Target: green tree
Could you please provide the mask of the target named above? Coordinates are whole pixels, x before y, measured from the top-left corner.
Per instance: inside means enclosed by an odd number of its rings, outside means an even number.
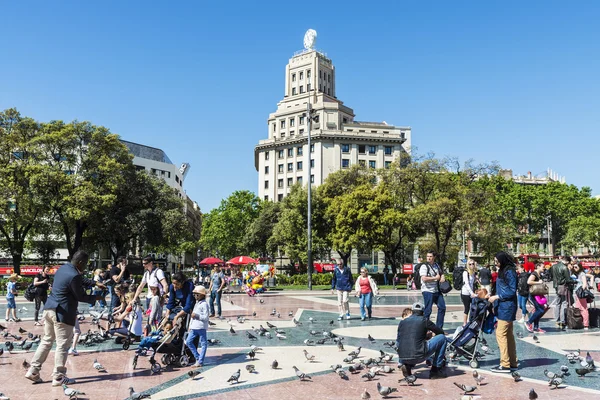
[[[562,242],[567,249],[573,251],[582,246],[584,246],[591,250],[593,254],[597,253],[600,242],[600,213],[595,214],[597,215],[591,216],[580,215],[569,221],[567,228],[567,232]]]
[[[280,216],[281,210],[281,203],[267,201],[262,203],[260,213],[256,219],[250,223],[246,230],[243,243],[243,247],[247,249],[251,255],[265,257],[272,255],[276,252],[277,248],[269,240],[273,235],[273,230]]]

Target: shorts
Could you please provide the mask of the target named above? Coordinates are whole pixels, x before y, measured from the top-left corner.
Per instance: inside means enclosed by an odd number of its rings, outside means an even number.
[[[7,302],[7,308],[10,309],[16,309],[16,304],[14,296],[13,298],[6,298]]]

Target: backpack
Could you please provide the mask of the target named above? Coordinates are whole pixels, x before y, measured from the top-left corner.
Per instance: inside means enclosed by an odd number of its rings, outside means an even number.
[[[37,296],[37,290],[34,284],[32,282],[26,289],[24,293],[24,298],[29,301],[34,301],[36,296]]]
[[[459,291],[461,290],[464,283],[463,278],[463,274],[465,271],[465,267],[463,266],[458,266],[454,268],[453,273],[453,286],[455,290]]]
[[[420,269],[423,264],[424,263],[420,263],[416,265],[413,272],[413,279],[414,285],[418,291],[419,290],[421,289],[421,282]]]
[[[529,295],[529,286],[527,282],[529,278],[530,274],[528,273],[523,273],[519,275],[518,279],[518,283],[517,290],[518,294],[524,297]]]

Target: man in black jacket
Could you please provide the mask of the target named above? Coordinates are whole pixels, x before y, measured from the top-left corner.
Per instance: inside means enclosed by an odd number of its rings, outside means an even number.
[[[43,316],[44,322],[44,334],[30,364],[32,365],[24,377],[36,383],[42,382],[39,372],[51,349],[56,340],[55,364],[52,376],[52,386],[70,385],[76,382],[65,375],[67,370],[65,366],[70,346],[73,338],[73,332],[77,317],[78,301],[94,304],[100,297],[87,295],[84,290],[82,271],[87,265],[89,258],[88,254],[83,251],[77,251],[72,258],[71,263],[67,263],[60,267],[55,275],[52,293],[46,302]]]
[[[554,288],[555,288],[557,296],[555,307],[555,317],[557,326],[564,329],[566,327],[565,314],[565,310],[568,304],[567,301],[567,295],[570,295],[567,283],[571,280],[569,270],[566,264],[571,262],[571,258],[568,256],[560,256],[558,262],[551,267],[551,274]]]
[[[443,329],[438,327],[423,315],[424,305],[418,302],[413,304],[411,316],[401,321],[398,326],[396,345],[398,349],[399,364],[402,364],[402,372],[406,375],[412,374],[411,370],[415,365],[428,359],[432,358],[432,367],[430,373],[430,379],[436,379],[448,377],[444,370],[444,358],[447,342]],[[429,340],[426,339],[429,331],[433,332],[435,336]]]

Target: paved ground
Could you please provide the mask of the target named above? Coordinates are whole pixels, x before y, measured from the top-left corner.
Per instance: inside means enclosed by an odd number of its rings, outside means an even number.
[[[343,380],[331,371],[330,364],[340,364],[349,351],[362,347],[359,359],[379,356],[380,350],[391,352],[382,342],[395,339],[398,317],[403,309],[421,297],[419,293],[392,291],[384,293],[374,305],[374,319],[361,323],[356,302],[352,299],[352,320],[338,322],[335,298],[328,291],[310,292],[280,292],[272,291],[258,297],[236,294],[223,296],[224,318],[231,318],[236,335],[231,334],[226,320],[215,320],[216,324],[209,332],[209,338],[217,339],[222,343],[209,347],[205,366],[194,380],[187,377],[191,367],[168,366],[155,374],[151,373],[149,358],[141,356],[135,369],[132,364],[136,345],[127,351],[110,341],[87,347],[80,344],[80,356],[68,358],[68,375],[78,381],[72,387],[87,393],[79,399],[127,399],[130,385],[138,392],[150,394],[152,399],[193,399],[197,398],[220,399],[269,399],[273,398],[300,399],[359,399],[365,389],[375,398],[381,398],[377,392],[377,383],[399,389],[388,398],[416,399],[421,398],[459,399],[463,393],[451,383],[473,384],[472,371],[466,362],[450,364],[448,379],[429,382],[427,370],[423,364],[417,371],[418,380],[413,387],[397,383],[402,375],[396,370],[368,382],[357,375],[348,374],[349,380]],[[491,399],[527,399],[529,390],[533,387],[541,399],[593,398],[600,395],[600,372],[594,372],[583,378],[578,377],[564,355],[567,351],[580,349],[584,355],[587,350],[600,362],[600,332],[596,329],[588,331],[561,332],[556,329],[549,313],[541,326],[549,332],[539,336],[539,343],[535,342],[520,323],[514,329],[523,335],[517,342],[522,382],[515,383],[510,377],[493,374],[488,369],[498,363],[498,351],[493,335],[485,335],[491,351],[480,363],[479,372],[486,377],[484,384],[475,390],[472,398]],[[41,371],[46,382],[34,385],[24,378],[23,360],[30,361],[35,346],[26,353],[17,347],[10,355],[6,350],[0,358],[2,377],[0,391],[12,400],[27,399],[66,399],[61,388],[53,388],[49,382],[52,365],[52,353]],[[23,323],[0,323],[8,328],[8,332],[17,334],[20,327],[34,334],[42,333],[42,327],[33,327],[33,304],[20,299],[18,306]],[[449,332],[454,330],[462,319],[458,296],[448,296],[445,329]],[[266,325],[267,321],[285,332],[286,339],[272,338],[261,336],[254,342],[247,338],[246,331]],[[558,389],[550,389],[543,374],[544,369],[559,372],[561,365],[568,365],[572,373]],[[324,345],[304,345],[306,339],[317,340],[323,337],[323,331],[343,336],[345,351],[341,352],[331,341]],[[313,378],[303,383],[294,374],[293,365]],[[254,360],[249,360],[247,353],[251,343],[261,347]],[[106,368],[107,373],[99,373],[91,366],[96,357]],[[238,384],[230,384],[226,380],[240,368],[241,374]],[[87,315],[81,326],[83,332],[95,328]],[[303,349],[316,356],[314,362],[306,362]],[[297,327],[288,315],[290,311],[302,325]],[[256,373],[247,373],[247,364],[255,365]],[[5,301],[0,299],[0,316],[4,315]],[[278,369],[271,369],[272,360],[278,360]],[[238,315],[248,319],[243,323],[236,322]],[[368,333],[376,340],[372,343],[366,339]],[[388,366],[396,368],[396,357]],[[274,308],[280,317],[270,315]]]

